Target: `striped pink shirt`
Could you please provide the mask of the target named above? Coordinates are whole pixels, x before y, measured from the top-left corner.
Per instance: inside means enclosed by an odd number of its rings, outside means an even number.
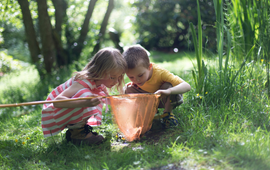
[[[104,102],[94,107],[74,108],[55,108],[52,103],[43,105],[42,114],[42,118],[41,120],[44,137],[47,137],[55,135],[59,133],[69,124],[75,124],[81,122],[85,119],[87,119],[88,125],[93,126],[97,126],[101,125],[102,115],[102,108],[105,101]],[[97,95],[102,96],[108,95],[107,88],[103,85],[96,87],[96,83],[88,79],[74,81],[72,78],[67,81],[56,88],[48,95],[46,101],[54,100],[60,93],[69,87],[75,82],[79,83],[85,87],[77,92],[72,98],[87,97],[93,94]]]

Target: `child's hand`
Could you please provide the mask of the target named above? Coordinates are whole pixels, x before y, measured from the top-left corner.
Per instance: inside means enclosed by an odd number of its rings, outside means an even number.
[[[94,96],[98,96],[96,95],[92,95],[88,97],[90,97],[96,97],[88,100],[87,99],[88,106],[86,107],[92,107],[96,106],[101,103],[101,99],[103,99],[101,97],[97,97]]]
[[[167,89],[163,90],[158,90],[153,94],[160,94],[161,96],[161,97],[170,95],[171,94],[171,90],[170,89]]]

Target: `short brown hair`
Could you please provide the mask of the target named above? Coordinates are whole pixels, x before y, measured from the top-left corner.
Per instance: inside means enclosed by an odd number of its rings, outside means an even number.
[[[144,67],[148,68],[150,64],[150,61],[148,56],[147,51],[146,49],[139,45],[134,45],[128,48],[123,52],[123,56],[127,63],[128,69],[132,69],[139,65],[139,61],[143,61],[141,62]]]

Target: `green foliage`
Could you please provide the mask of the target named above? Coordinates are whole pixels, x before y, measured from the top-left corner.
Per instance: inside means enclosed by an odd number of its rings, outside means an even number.
[[[49,92],[53,90],[53,89],[67,80],[71,77],[73,72],[75,72],[75,65],[73,65],[68,68],[66,66],[59,70],[55,70],[51,75],[44,75],[43,77],[39,77],[38,71],[32,66],[25,67],[18,72],[14,72],[6,74],[1,78],[0,87],[1,91],[0,92],[0,96],[5,96],[1,98],[0,103],[18,103],[30,101],[45,100]]]
[[[4,43],[4,39],[3,38],[2,33],[4,29],[1,27],[0,28],[0,44]]]
[[[16,0],[3,0],[2,2],[1,0],[0,11],[1,21],[0,21],[2,25],[1,26],[5,25],[2,23],[6,23],[8,25],[13,25],[17,28],[22,28],[23,26],[23,22],[22,24],[20,17],[21,19],[20,7]]]
[[[196,166],[202,169],[270,169],[269,159],[270,135],[269,117],[270,107],[267,95],[261,82],[265,81],[265,66],[256,62],[242,66],[246,68],[244,74],[239,75],[235,82],[240,85],[242,81],[248,81],[244,87],[239,87],[239,91],[234,93],[235,97],[228,103],[221,102],[219,106],[211,105],[206,107],[200,104],[199,100],[203,101],[209,98],[215,99],[220,91],[216,91],[214,84],[205,95],[197,96],[195,90],[184,94],[184,104],[173,110],[180,123],[178,127],[161,131],[151,137],[144,136],[141,141],[126,143],[116,141],[114,137],[118,129],[113,123],[113,118],[111,112],[103,113],[103,125],[93,128],[107,139],[103,144],[96,146],[76,146],[70,143],[66,143],[65,136],[65,130],[60,134],[50,138],[43,138],[40,115],[42,106],[21,107],[6,109],[0,109],[0,136],[1,140],[0,147],[0,165],[2,169],[168,169],[172,167],[176,169],[191,169]],[[69,78],[67,71],[62,69],[63,73],[59,73],[42,83],[39,82],[37,72],[24,72],[20,75],[12,74],[4,83],[6,88],[0,88],[1,93],[0,104],[8,97],[10,102],[20,102],[19,95],[24,100],[34,99],[28,98],[31,93],[36,97],[41,96],[44,100],[47,95],[40,89],[55,88],[53,87]],[[178,75],[193,86],[192,75],[188,74],[181,74],[182,69],[178,66]],[[153,58],[160,57],[158,64],[164,64],[160,58],[171,57],[157,53],[151,53]],[[218,67],[208,70],[213,80],[220,75],[215,72]],[[227,69],[233,71],[232,76],[239,69],[238,64],[230,65]],[[256,80],[249,80],[251,71],[256,73]],[[21,76],[28,77],[27,83],[20,83]],[[172,68],[175,60],[171,61],[167,60],[168,68]],[[216,65],[212,59],[206,65]],[[3,92],[13,91],[12,95]],[[13,85],[13,79],[19,82]],[[58,82],[57,75],[61,79]],[[36,85],[40,84],[39,90]]]
[[[15,59],[17,59],[26,62],[31,62],[30,57],[30,55],[28,49],[28,44],[26,43],[25,36],[24,28],[19,26],[16,26],[16,24],[12,23],[7,24],[2,21],[0,21],[1,24],[4,25],[1,32],[2,32],[2,43],[0,43],[0,49],[7,51],[7,54],[11,55]]]
[[[98,1],[95,4],[93,14],[89,15],[89,24],[83,25],[84,21],[87,14],[90,14],[89,5],[90,1],[75,0],[65,1],[45,1],[49,8],[43,12],[48,13],[50,20],[45,27],[52,28],[55,32],[50,32],[48,28],[47,32],[53,34],[50,36],[46,35],[48,39],[44,42],[41,37],[45,31],[39,28],[40,24],[46,22],[40,22],[39,18],[38,5],[39,1],[25,1],[7,0],[0,4],[0,15],[3,19],[0,21],[1,27],[5,30],[1,30],[1,37],[3,37],[3,42],[1,39],[0,49],[8,50],[8,54],[17,59],[35,64],[41,75],[46,74],[51,74],[52,69],[73,63],[73,61],[77,61],[81,59],[86,61],[92,57],[91,54],[96,43],[100,36],[99,34],[102,21],[108,5],[108,1]],[[131,12],[127,7],[127,2],[122,0],[121,0],[116,3],[117,12],[110,17],[108,28],[113,27],[119,31],[121,36],[122,31],[125,35],[125,42],[133,43],[135,41],[129,38],[134,35],[127,32],[125,28],[127,23],[122,21],[130,21],[125,19],[129,16]],[[101,48],[105,46],[114,46],[108,35],[104,37]],[[24,11],[24,16],[27,16],[28,9],[33,20],[22,21],[26,18],[22,16],[22,11]],[[47,56],[47,54],[43,51],[51,51],[51,54]],[[27,46],[31,42],[36,45]],[[55,42],[45,45],[48,41]],[[20,9],[21,4],[24,10]],[[28,29],[24,29],[26,24]],[[47,58],[53,58],[51,59],[47,61]]]
[[[189,23],[192,22],[195,26],[198,19],[197,18],[197,10],[193,10],[196,8],[196,0],[185,1],[171,0],[167,1],[159,0],[148,0],[144,1],[137,1],[132,5],[137,8],[138,12],[136,19],[136,29],[139,34],[139,43],[143,46],[148,49],[155,49],[163,51],[173,51],[174,48],[183,49],[187,49],[192,46],[189,40],[191,36],[189,32]],[[209,50],[213,50],[215,47],[215,31],[212,26],[214,23],[214,10],[212,2],[213,1],[207,0],[200,6],[202,17],[202,21],[204,32],[203,39],[204,37],[204,42],[208,42],[207,45]]]
[[[241,65],[238,70],[234,71],[231,70],[229,64],[231,52],[231,35],[224,23],[223,4],[224,3],[220,0],[214,0],[216,19],[217,37],[218,61],[218,75],[217,77],[219,81],[220,82],[211,80],[210,75],[208,78],[208,82],[216,82],[215,86],[219,87],[216,89],[222,90],[222,92],[218,94],[222,96],[217,97],[226,101],[232,100],[231,99],[232,95],[239,85],[239,84],[235,86],[235,82],[237,77],[242,70],[244,73],[243,67],[253,51],[254,47],[254,46],[250,49]],[[224,45],[226,45],[227,50],[226,52],[225,63],[223,63],[224,57]],[[239,54],[238,52],[237,54],[233,54],[235,55]],[[227,37],[225,36],[223,35],[227,35]],[[240,86],[242,86],[241,83]]]
[[[265,29],[269,24],[269,8],[270,2],[267,0],[263,0],[259,1],[255,0],[233,0],[227,4],[228,8],[226,18],[231,29],[230,30],[232,37],[234,49],[233,51],[240,59],[244,58],[240,56],[245,56],[253,45],[256,44],[254,51],[252,54],[252,59],[257,60],[263,57],[260,55],[261,50],[267,50],[264,48],[260,48],[265,45],[265,40],[262,40],[262,37],[269,37],[269,35],[265,33],[267,29]]]
[[[198,94],[195,88],[184,95],[184,104],[172,110],[178,119],[180,125],[175,128],[159,131],[156,136],[145,136],[140,141],[129,143],[122,143],[115,140],[114,135],[119,129],[113,124],[111,111],[103,114],[103,125],[94,129],[105,136],[107,140],[99,146],[76,146],[65,141],[65,130],[60,134],[50,138],[43,138],[40,122],[41,106],[21,107],[6,109],[0,109],[0,168],[5,169],[173,169],[253,169],[270,169],[270,133],[269,116],[270,110],[269,97],[265,85],[269,69],[268,50],[267,45],[269,33],[268,21],[269,12],[263,9],[260,15],[261,19],[260,35],[261,41],[258,55],[262,60],[257,62],[249,59],[256,45],[249,49],[241,63],[236,59],[243,55],[241,51],[231,50],[231,33],[229,27],[222,23],[223,13],[222,1],[214,1],[217,17],[216,28],[219,30],[217,34],[217,44],[218,54],[203,61],[207,67],[207,72],[202,92]],[[55,87],[69,78],[76,66],[53,71],[53,76],[38,79],[37,72],[20,72],[21,74],[10,74],[1,78],[0,85],[0,103],[12,103],[36,100],[44,100],[49,92]],[[196,87],[193,77],[189,70],[182,70],[185,64],[187,56],[180,53],[168,54],[157,52],[151,52],[151,60],[169,69],[189,83],[192,87]],[[196,54],[188,54],[191,59],[203,66],[202,57],[202,45],[200,37],[203,33],[198,32],[198,48]],[[77,66],[85,65],[77,62]],[[193,35],[196,35],[194,27]]]
[[[1,2],[0,9],[0,17],[2,18],[0,22],[1,26],[0,33],[1,31],[0,45],[0,49],[3,50],[7,50],[7,54],[13,56],[14,59],[17,59],[26,62],[31,62],[30,58],[28,48],[25,37],[24,26],[23,28],[23,23],[21,20],[22,15],[20,11],[20,7],[17,1],[9,0],[3,0],[5,1]]]
[[[13,71],[19,70],[28,65],[29,64],[27,64],[15,59],[13,59],[13,57],[9,55],[7,55],[5,51],[0,51],[0,72],[1,74],[5,74]]]
[[[270,66],[270,59],[269,55],[270,47],[269,49],[270,39],[270,24],[269,20],[270,14],[270,2],[266,0],[262,1],[256,1],[256,6],[257,6],[262,10],[258,10],[259,29],[258,30],[259,32],[257,42],[259,51],[258,49],[257,59],[261,58],[261,61],[265,61],[266,65],[267,79],[266,87],[268,88],[268,94],[270,97],[270,78],[269,74]]]
[[[203,60],[202,59],[202,41],[201,39],[202,35],[202,31],[201,27],[198,27],[198,41],[197,41],[194,27],[192,23],[190,25],[192,32],[197,61],[197,66],[198,72],[192,71],[193,77],[195,83],[196,93],[200,95],[204,95],[208,90],[215,91],[217,97],[213,98],[206,98],[208,99],[203,101],[205,105],[217,105],[223,101],[228,102],[232,99],[234,91],[237,91],[238,86],[243,86],[244,82],[240,81],[240,84],[236,83],[239,74],[245,72],[245,68],[246,62],[251,55],[254,48],[254,46],[251,48],[241,65],[237,66],[238,70],[234,68],[229,64],[231,52],[231,36],[227,28],[224,23],[223,10],[223,2],[220,0],[214,0],[215,9],[216,13],[216,25],[218,57],[218,62],[217,66],[215,65],[209,66],[209,68],[207,69]],[[200,25],[200,12],[198,12],[198,25]],[[226,49],[225,64],[224,61],[224,45]],[[199,9],[199,2],[198,7]]]
[[[193,41],[196,55],[198,72],[195,71],[195,66],[194,64],[194,68],[192,71],[193,78],[195,83],[196,91],[196,93],[201,93],[203,89],[204,84],[205,76],[207,72],[206,67],[203,60],[202,59],[203,54],[202,47],[202,32],[201,21],[200,8],[199,1],[197,0],[198,21],[198,39],[197,39],[195,31],[194,26],[191,22],[190,25],[190,26],[192,33]]]

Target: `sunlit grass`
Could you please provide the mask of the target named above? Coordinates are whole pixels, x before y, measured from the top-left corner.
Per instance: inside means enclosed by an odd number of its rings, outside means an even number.
[[[166,69],[170,69],[170,71],[174,73],[178,73],[184,70],[186,71],[190,71],[191,70],[193,66],[192,64],[192,60],[189,59],[191,58],[185,57],[184,57],[180,59],[177,59],[172,62],[165,61],[161,63],[159,63],[157,64]]]
[[[53,137],[47,138],[43,137],[41,126],[41,106],[21,107],[0,109],[0,168],[5,169],[142,169],[160,168],[167,169],[173,168],[196,169],[270,169],[269,160],[270,130],[270,105],[263,83],[266,79],[265,67],[261,62],[245,64],[245,70],[235,82],[240,84],[231,101],[227,102],[222,102],[218,105],[204,105],[204,101],[215,101],[219,89],[214,86],[202,95],[195,92],[191,74],[180,66],[192,65],[190,59],[195,59],[192,53],[178,53],[171,56],[155,52],[156,60],[151,57],[151,61],[156,63],[176,74],[192,85],[193,89],[184,95],[184,104],[173,110],[179,121],[178,127],[162,131],[155,140],[151,138],[143,138],[139,142],[125,143],[116,141],[115,136],[118,130],[113,121],[111,112],[103,113],[103,125],[93,129],[106,137],[106,142],[98,146],[76,146],[65,141],[65,131]],[[35,77],[35,71],[27,73],[27,77],[21,78],[24,74],[8,76],[11,81],[19,80],[15,87],[6,79],[0,84],[6,88],[0,89],[0,103],[20,102],[26,100],[38,100],[37,96],[45,98],[47,94],[39,91],[40,87],[31,79]],[[63,82],[55,82],[57,77],[61,77],[61,81],[63,81],[69,77],[67,72],[50,77],[51,82],[44,85],[49,90]],[[217,73],[215,72],[218,60],[205,58],[206,64],[212,67],[210,71],[213,78]],[[230,67],[237,69],[238,63],[229,63]],[[248,82],[242,88],[241,81]],[[33,96],[28,96],[31,92],[36,94]],[[162,61],[166,57],[170,58]]]
[[[5,90],[7,88],[13,87],[20,86],[24,83],[29,83],[33,84],[33,82],[39,82],[39,76],[37,71],[33,66],[29,66],[31,67],[24,68],[18,71],[11,73],[3,75],[5,76],[0,77],[0,88],[1,90]]]

